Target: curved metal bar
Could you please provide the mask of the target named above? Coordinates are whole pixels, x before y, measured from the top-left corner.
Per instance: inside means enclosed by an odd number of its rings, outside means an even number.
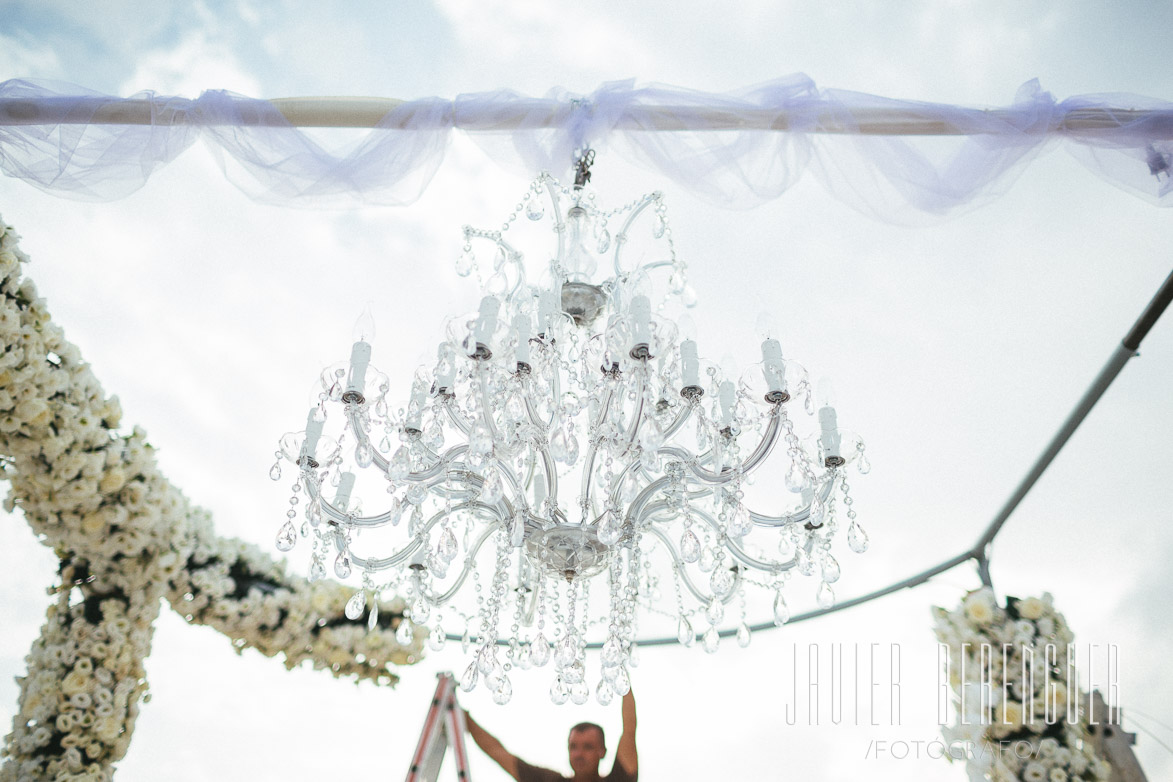
[[[754,469],[769,456],[778,438],[780,431],[779,416],[775,413],[771,417],[762,439],[750,456],[745,459],[739,467],[739,471],[743,473]],[[659,449],[659,453],[674,456],[689,468],[693,475],[703,482],[707,483],[720,484],[728,482],[737,470],[723,470],[719,472],[711,472],[702,468],[692,460],[690,455],[682,449],[672,446],[667,446]]]
[[[532,406],[529,394],[523,394],[523,400],[532,425],[541,429],[545,436],[535,447],[537,451],[541,456],[547,484],[547,496],[557,508],[558,479],[556,466],[549,451],[548,442],[550,424],[543,425]]]
[[[426,534],[447,515],[451,512],[470,509],[477,511],[483,511],[491,515],[491,518],[499,523],[502,521],[497,508],[474,501],[469,501],[453,508],[439,511],[425,523],[423,530],[411,540],[403,550],[389,557],[378,559],[365,559],[350,552],[351,561],[360,569],[367,569],[375,571],[380,571],[406,563],[422,546]],[[491,531],[495,528],[491,527],[487,531]]]
[[[749,568],[775,574],[791,569],[797,564],[794,558],[787,562],[774,562],[758,559],[749,555],[743,548],[731,539],[727,538],[724,546],[737,561]],[[646,509],[644,518],[654,522],[659,520],[653,518],[657,513],[669,509],[666,501],[659,501],[651,505]],[[705,511],[693,508],[691,512],[693,516],[699,517],[716,532],[720,532],[719,524],[712,516]],[[663,518],[663,521],[671,521],[678,517]]]
[[[449,601],[459,590],[473,568],[476,556],[487,539],[497,530],[491,526],[486,528],[478,538],[471,549],[466,554],[464,566],[451,586],[433,601],[437,605],[442,605]]]
[[[674,571],[684,584],[690,593],[703,605],[708,605],[716,596],[711,594],[707,595],[698,588],[691,579],[683,565],[683,563],[671,542],[665,533],[654,527],[649,527],[648,531],[657,537],[668,551],[671,558]],[[722,604],[727,604],[736,593],[736,583],[740,582],[740,572],[738,571],[735,576],[737,580],[734,587],[726,597],[722,599]]]
[[[462,433],[467,440],[471,435],[471,426],[460,414],[456,408],[454,397],[450,398],[446,398],[441,402],[446,411],[449,420],[455,429]]]
[[[592,440],[589,445],[587,454],[584,463],[580,496],[584,509],[590,506],[591,482],[593,467],[599,444],[598,440]],[[600,406],[598,415],[591,430],[596,430],[606,418],[612,404],[615,389],[614,385],[609,385],[603,402]]]
[[[810,503],[805,507],[785,516],[771,516],[759,513],[747,508],[751,519],[755,525],[776,528],[807,521],[810,514]],[[826,504],[834,489],[836,475],[833,470],[829,477],[824,481],[820,488],[820,500]]]

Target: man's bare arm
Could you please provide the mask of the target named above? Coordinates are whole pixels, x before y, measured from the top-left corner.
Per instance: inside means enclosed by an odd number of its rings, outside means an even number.
[[[620,765],[628,774],[633,776],[638,773],[638,756],[636,742],[636,707],[633,692],[629,691],[622,699],[622,713],[623,731],[616,752],[615,762]]]
[[[517,758],[504,747],[500,741],[490,734],[477,723],[465,709],[464,715],[468,731],[480,749],[497,763],[516,780],[520,780],[518,762]]]

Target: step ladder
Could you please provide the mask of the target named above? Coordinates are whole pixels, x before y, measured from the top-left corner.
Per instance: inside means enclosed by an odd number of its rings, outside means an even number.
[[[406,782],[436,782],[444,758],[451,746],[454,757],[458,779],[462,782],[471,782],[465,745],[466,726],[463,712],[456,700],[456,683],[451,672],[437,673],[438,684],[426,717],[420,738],[408,772]]]

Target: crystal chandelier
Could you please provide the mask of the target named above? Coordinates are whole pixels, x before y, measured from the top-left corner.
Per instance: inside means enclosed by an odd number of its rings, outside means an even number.
[[[458,637],[475,654],[459,683],[467,692],[483,681],[499,704],[511,698],[510,671],[553,664],[552,701],[584,703],[590,695],[585,650],[600,648],[596,700],[605,705],[629,688],[628,667],[638,664],[638,629],[657,622],[682,644],[715,652],[723,636],[748,645],[747,600],[772,606],[772,623],[782,625],[790,616],[783,588],[795,573],[812,577],[819,607],[830,607],[841,568],[831,550],[844,517],[848,548],[863,553],[868,543],[851,504],[846,467],[869,470],[861,439],[840,429],[829,401],[816,407],[806,370],[785,357],[772,334],[761,345],[762,361],[738,377],[700,358],[687,314],[673,321],[664,313],[696,303],[674,248],[662,196],[654,192],[610,212],[597,208],[589,182],[590,150],[579,157],[575,186],[567,189],[545,173],[536,179],[500,230],[464,229],[465,243],[456,271],[464,277],[477,270],[489,273],[479,311],[451,320],[433,366],[417,369],[407,405],[395,410],[387,399],[390,381],[370,364],[373,325],[368,313],[359,321],[350,359],[323,370],[304,431],[284,435],[279,454],[299,467],[295,492],[306,491],[305,520],[296,524],[296,492],[275,543],[284,552],[306,537],[312,547],[309,578],[357,578],[361,583],[344,610],[350,619],[376,624],[378,594],[403,596],[410,620],[398,626],[401,643],[425,626],[433,650]],[[528,284],[521,254],[505,237],[521,216],[553,228],[557,250],[539,285]],[[772,513],[753,511],[747,504],[748,483],[769,462]],[[359,475],[382,501],[368,514],[354,492]],[[627,256],[637,235],[654,248],[634,263]],[[604,281],[595,272],[603,259],[610,268]]]

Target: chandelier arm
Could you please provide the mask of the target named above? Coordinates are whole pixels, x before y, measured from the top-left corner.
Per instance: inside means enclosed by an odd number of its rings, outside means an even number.
[[[368,435],[361,424],[359,411],[349,404],[345,412],[351,429],[359,443],[366,446],[370,452],[373,464],[386,475],[390,469],[390,462],[371,443]],[[433,459],[435,463],[426,470],[410,473],[403,479],[412,482],[418,482],[428,480],[456,455],[461,446],[456,446],[440,455],[421,445]]]
[[[726,536],[723,545],[737,561],[749,568],[774,575],[792,569],[797,562],[794,558],[787,562],[774,562],[758,559],[750,555],[738,544]],[[672,511],[667,502],[663,500],[650,505],[645,512],[645,518],[653,522],[657,521],[653,516],[661,511]],[[692,507],[691,512],[694,516],[698,516],[716,532],[720,535],[720,528],[718,523],[708,512]],[[663,517],[663,521],[671,521],[675,519],[675,515]],[[731,592],[729,598],[723,601],[728,603],[733,593]]]
[[[671,424],[664,430],[663,435],[665,441],[670,440],[680,429],[692,415],[693,407],[695,403],[691,402],[683,406],[681,410]]]
[[[669,477],[660,477],[649,484],[639,493],[629,506],[626,518],[638,521],[643,515],[643,509],[653,495],[658,492],[670,483]]]
[[[550,425],[543,425],[532,405],[529,394],[522,395],[527,414],[532,424],[543,432],[543,437],[533,445],[541,456],[547,487],[547,499],[557,508],[557,501],[558,485],[557,470],[549,450],[548,442]]]
[[[643,422],[644,398],[646,384],[647,358],[641,360],[641,371],[637,373],[636,404],[628,430],[625,436],[627,443],[624,449],[623,454],[630,452]]]
[[[613,257],[613,266],[616,278],[621,280],[628,275],[621,269],[620,258],[623,249],[626,244],[628,230],[638,215],[659,196],[658,192],[645,195],[639,204],[634,207],[620,229],[615,236],[615,251]]]
[[[484,530],[467,553],[463,567],[455,580],[448,590],[436,597],[432,602],[436,605],[444,605],[457,593],[472,570],[475,563],[475,558],[480,549],[490,536],[497,531],[496,527],[490,526]]]
[[[706,605],[714,599],[716,595],[707,595],[696,586],[683,566],[683,563],[673,545],[665,533],[653,526],[647,529],[660,540],[668,552],[672,562],[673,570],[688,590],[697,600],[702,605]],[[737,592],[735,587],[728,597],[730,598]]]
[[[443,406],[453,427],[467,438],[471,435],[471,426],[460,414],[455,405],[455,395],[443,398]]]
[[[760,526],[775,528],[808,521],[810,512],[810,502],[805,507],[785,516],[772,516],[756,512],[746,507],[753,523]],[[828,501],[834,489],[835,481],[833,472],[832,477],[825,481],[819,489],[819,498],[824,504]]]
[[[582,475],[582,486],[580,494],[580,502],[583,509],[584,521],[591,503],[591,478],[599,444],[599,438],[593,438],[590,442],[584,463],[584,467]],[[614,385],[609,385],[606,395],[591,430],[596,431],[605,419],[610,410],[614,395]]]
[[[480,387],[481,397],[481,417],[490,435],[492,442],[497,442],[499,438],[499,432],[493,420],[491,402],[489,394],[486,373],[487,362],[479,360],[477,360],[477,373]]]
[[[543,171],[539,178],[545,182],[545,189],[550,198],[553,220],[554,230],[557,237],[557,255],[551,261],[551,269],[555,277],[561,276],[558,273],[557,262],[565,257],[565,225],[563,219],[561,205],[558,195],[556,184],[548,172]]]
[[[676,456],[681,462],[686,464],[694,475],[704,483],[725,484],[738,472],[745,473],[755,469],[768,457],[777,441],[780,431],[779,419],[776,413],[771,415],[770,421],[762,439],[752,453],[735,469],[726,469],[719,472],[711,472],[701,467],[685,450],[672,446],[667,446],[660,449],[660,453]]]

